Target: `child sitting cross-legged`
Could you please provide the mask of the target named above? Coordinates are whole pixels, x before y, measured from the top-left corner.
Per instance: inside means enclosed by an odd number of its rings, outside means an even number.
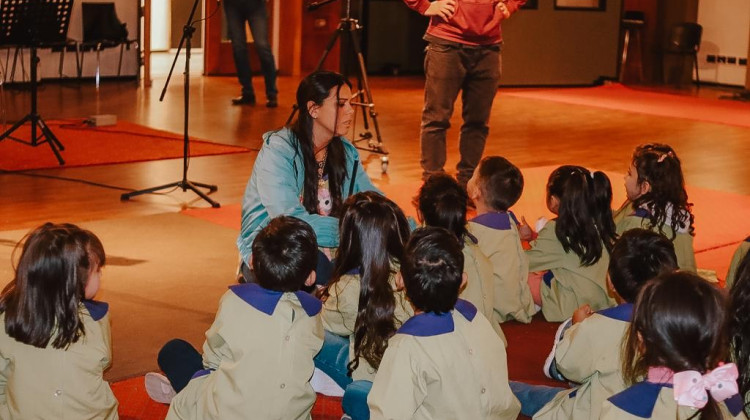
[[[695,274],[682,271],[659,276],[643,286],[634,307],[633,317],[623,348],[623,376],[631,387],[607,399],[602,407],[601,420],[655,419],[688,420],[747,419],[743,411],[743,400],[737,387],[738,370],[736,365],[728,362],[726,298],[721,291]]]
[[[488,321],[471,303],[458,299],[459,291],[466,281],[466,276],[463,272],[463,255],[459,241],[454,234],[442,228],[429,227],[416,230],[408,241],[398,280],[405,287],[407,297],[414,308],[415,316],[409,319],[390,340],[368,398],[372,419],[482,419],[505,420],[515,419],[519,411],[519,403],[509,390],[505,347]]]
[[[187,342],[173,339],[163,347],[158,356],[159,364],[169,382],[158,384],[159,375],[147,374],[146,383],[148,394],[159,402],[172,402],[166,419],[239,419],[254,418],[270,420],[309,419],[316,396],[309,382],[314,370],[313,359],[323,344],[323,331],[320,318],[321,302],[309,294],[299,291],[302,286],[314,284],[317,255],[316,235],[308,224],[293,217],[281,216],[272,220],[253,240],[251,262],[257,283],[234,284],[222,297],[214,323],[207,332],[202,356]],[[178,394],[172,398],[168,390],[170,384]]]
[[[481,161],[467,185],[467,193],[476,205],[477,216],[468,222],[468,231],[478,239],[478,246],[491,262],[493,271],[494,300],[493,304],[496,320],[502,322],[512,319],[525,323],[529,323],[536,310],[528,282],[529,268],[529,261],[523,249],[519,232],[519,223],[514,214],[509,210],[520,198],[524,185],[523,176],[519,169],[505,158],[498,156],[488,156]]]
[[[671,241],[662,235],[645,229],[633,229],[626,232],[615,242],[608,268],[608,288],[618,305],[614,307],[593,313],[588,305],[583,306],[573,314],[573,325],[565,331],[561,341],[555,344],[549,365],[566,379],[581,384],[571,389],[528,385],[511,381],[511,387],[522,404],[522,412],[537,419],[548,420],[599,419],[601,405],[605,399],[625,389],[619,354],[621,344],[631,320],[633,304],[641,287],[649,280],[663,273],[668,273],[677,269],[676,255]]]

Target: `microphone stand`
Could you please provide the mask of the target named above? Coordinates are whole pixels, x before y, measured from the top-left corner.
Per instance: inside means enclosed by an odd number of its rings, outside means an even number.
[[[160,103],[163,100],[183,44],[185,45],[184,97],[184,125],[183,130],[184,134],[183,151],[183,175],[182,180],[176,182],[132,192],[121,195],[121,200],[125,201],[135,196],[148,193],[152,193],[161,190],[175,188],[181,188],[184,192],[188,190],[192,191],[210,204],[214,208],[219,208],[220,204],[212,199],[205,193],[197,188],[200,187],[208,189],[210,193],[217,191],[217,186],[194,182],[187,179],[189,156],[189,137],[188,133],[189,117],[190,66],[191,50],[191,39],[195,30],[193,21],[199,0],[194,0],[191,12],[183,28],[183,35],[181,39],[169,73],[159,99]]]

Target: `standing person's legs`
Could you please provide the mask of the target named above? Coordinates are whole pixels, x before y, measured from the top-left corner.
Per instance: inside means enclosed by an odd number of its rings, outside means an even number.
[[[223,2],[225,12],[228,34],[231,42],[234,62],[237,73],[237,77],[242,87],[242,98],[248,100],[244,103],[254,104],[255,100],[254,90],[252,84],[252,75],[248,53],[246,45],[247,41],[245,33],[245,23],[248,18],[248,6],[247,1],[239,0],[226,0]]]
[[[493,101],[498,88],[501,70],[501,54],[498,47],[473,49],[464,50],[467,64],[467,73],[463,87],[462,98],[463,109],[462,114],[463,122],[459,142],[460,160],[457,166],[457,179],[461,185],[465,186],[482,157],[489,130],[488,123]]]
[[[268,15],[265,0],[254,0],[253,8],[248,16],[248,20],[256,49],[260,58],[261,70],[264,76],[266,97],[268,101],[267,105],[271,107],[275,106],[278,92],[276,84],[276,69],[275,62],[270,45],[268,31]]]
[[[424,66],[425,70],[425,95],[421,126],[421,158],[420,162],[423,170],[423,179],[434,173],[443,172],[446,159],[446,133],[450,125],[450,120],[458,93],[465,77],[465,71],[458,48],[431,43],[427,47]]]

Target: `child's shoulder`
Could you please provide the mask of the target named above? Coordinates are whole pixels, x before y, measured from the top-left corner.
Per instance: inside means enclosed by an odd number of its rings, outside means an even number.
[[[622,304],[595,312],[598,318],[609,321],[631,322],[633,311],[633,303],[624,303]]]
[[[265,289],[257,284],[251,283],[246,283],[229,286],[229,290],[225,295],[236,302],[248,305],[256,310],[261,312],[269,316],[273,314],[280,300],[286,295],[293,295],[307,315],[312,317],[318,314],[322,307],[322,302],[311,295],[303,291],[289,292],[282,292]],[[226,299],[222,299],[223,305]]]
[[[643,418],[651,418],[655,407],[660,395],[665,389],[671,392],[671,385],[644,381],[635,384],[623,391],[607,399],[615,407],[632,415]]]
[[[422,313],[414,316],[405,322],[397,332],[397,334],[416,337],[432,337],[450,333],[455,330],[455,318],[460,317],[471,323],[478,313],[478,309],[471,303],[462,299],[458,299],[453,311],[439,314],[433,313]]]

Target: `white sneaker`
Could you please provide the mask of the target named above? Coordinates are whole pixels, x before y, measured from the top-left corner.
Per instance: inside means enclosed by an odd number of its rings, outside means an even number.
[[[310,384],[315,392],[328,396],[339,397],[343,397],[344,393],[344,389],[337,384],[332,378],[322,371],[315,367],[314,374],[310,380]]]
[[[174,389],[166,376],[159,373],[153,372],[145,374],[145,385],[146,391],[150,398],[155,401],[161,403],[169,404],[176,394]]]
[[[565,332],[572,324],[572,318],[569,318],[560,324],[556,332],[552,348],[544,363],[543,370],[544,375],[549,378],[562,381],[566,380],[562,374],[557,370],[555,358],[556,347],[563,337]]]

